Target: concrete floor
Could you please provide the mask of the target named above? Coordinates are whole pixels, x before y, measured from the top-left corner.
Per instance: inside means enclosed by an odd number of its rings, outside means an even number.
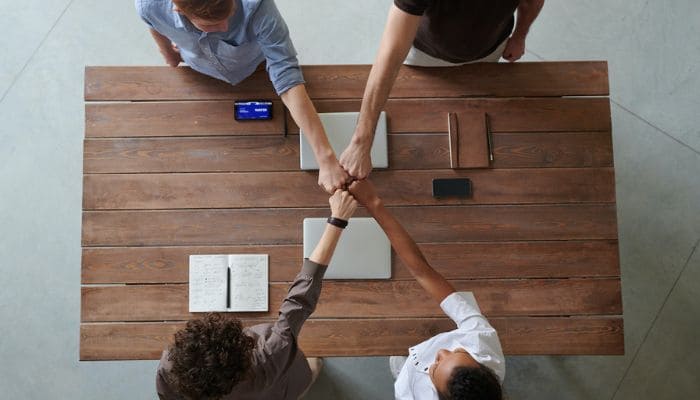
[[[640,399],[695,398],[700,391],[700,355],[695,344],[700,330],[700,135],[697,113],[700,108],[700,3],[696,0],[647,1],[637,0],[595,0],[576,2],[548,1],[528,38],[526,60],[609,60],[610,71],[626,344],[625,357],[509,357],[505,388],[511,399]],[[159,65],[163,64],[145,27],[135,14],[132,1],[26,0],[20,5],[0,0],[0,24],[5,32],[0,38],[0,289],[0,399],[153,399],[155,362],[78,362],[82,140],[83,136],[83,69],[85,65]],[[390,0],[276,0],[289,26],[302,63],[372,63]],[[326,367],[309,399],[388,399],[393,393],[386,358],[327,358]]]

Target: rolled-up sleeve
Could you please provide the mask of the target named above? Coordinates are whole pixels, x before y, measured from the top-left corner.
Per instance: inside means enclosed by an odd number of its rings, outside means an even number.
[[[297,58],[297,54],[290,37],[288,27],[279,12],[273,0],[262,0],[252,18],[252,27],[266,60],[268,74],[277,94],[281,95],[293,87],[305,83]]]
[[[148,4],[142,0],[135,0],[135,6],[137,13],[140,17],[149,27],[153,28],[153,24],[150,20],[149,15]]]
[[[445,298],[440,305],[443,310],[455,323],[459,329],[480,330],[494,330],[488,320],[484,317],[472,292],[454,292]]]
[[[287,295],[280,308],[278,319],[273,327],[273,331],[281,337],[296,340],[306,319],[312,314],[315,309],[320,296],[323,276],[327,266],[315,263],[305,258],[301,271],[296,277],[289,290]]]

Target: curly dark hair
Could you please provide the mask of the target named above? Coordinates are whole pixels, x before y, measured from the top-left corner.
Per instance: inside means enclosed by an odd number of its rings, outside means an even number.
[[[239,319],[225,318],[218,314],[210,313],[201,318],[190,320],[184,328],[175,333],[174,343],[169,349],[169,359],[172,363],[172,367],[167,376],[167,380],[184,396],[194,399],[217,399],[231,392],[234,386],[246,377],[251,365],[252,351],[255,346],[255,340],[243,332],[242,324]]]
[[[454,369],[448,382],[447,387],[447,393],[439,393],[440,400],[477,400],[502,400],[502,390],[498,378],[492,370],[480,363],[478,367],[459,367]]]

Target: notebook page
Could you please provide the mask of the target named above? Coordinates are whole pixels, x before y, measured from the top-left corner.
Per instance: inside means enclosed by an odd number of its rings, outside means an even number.
[[[268,311],[268,254],[237,254],[235,255],[229,255],[229,263],[231,270],[231,307],[228,311],[250,312],[255,311]]]
[[[226,311],[226,285],[228,261],[227,255],[190,255],[189,270],[189,312]]]

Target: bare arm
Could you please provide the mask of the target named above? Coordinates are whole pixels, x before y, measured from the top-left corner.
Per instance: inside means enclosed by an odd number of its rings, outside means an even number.
[[[375,62],[371,69],[363,96],[359,118],[351,143],[341,156],[340,163],[350,175],[360,179],[366,178],[371,170],[370,152],[378,117],[385,104],[398,73],[415,37],[421,17],[407,13],[392,4]]]
[[[431,267],[414,241],[394,216],[386,209],[376,193],[373,186],[368,180],[354,182],[350,187],[351,192],[359,202],[365,206],[370,213],[380,225],[389,239],[394,250],[408,268],[419,284],[439,303],[455,291],[454,287],[441,275]]]
[[[174,47],[170,39],[151,28],[150,31],[151,34],[165,60],[167,64],[173,67],[177,67],[182,60],[179,52],[176,47]]]
[[[530,27],[539,14],[544,4],[544,0],[521,0],[518,6],[516,25],[512,36],[520,37],[524,40],[528,33]]]
[[[308,259],[318,264],[327,265],[330,263],[334,251],[343,229],[330,224],[327,224],[324,232],[319,242]],[[357,203],[352,195],[347,191],[337,190],[329,200],[331,207],[331,216],[337,218],[344,220],[348,220],[352,215],[357,207]]]
[[[521,58],[525,51],[525,45],[526,37],[532,24],[537,17],[544,4],[544,0],[521,0],[518,6],[516,25],[512,34],[507,43],[503,53],[503,58],[510,62],[513,62]]]
[[[325,190],[330,193],[343,187],[347,179],[347,173],[341,168],[337,158],[328,140],[323,126],[303,84],[300,84],[293,87],[282,94],[281,98],[285,105],[289,110],[293,119],[304,132],[311,146],[319,166],[319,176],[318,183]]]

